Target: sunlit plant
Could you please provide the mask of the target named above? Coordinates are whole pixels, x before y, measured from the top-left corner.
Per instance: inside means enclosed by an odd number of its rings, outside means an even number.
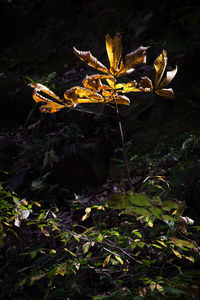
[[[108,33],[105,38],[107,52],[110,64],[110,69],[105,66],[92,55],[90,51],[79,51],[74,46],[73,50],[75,55],[90,66],[104,74],[96,74],[89,76],[86,75],[82,82],[84,87],[75,86],[65,91],[63,99],[59,97],[52,91],[44,85],[37,83],[28,84],[34,89],[33,94],[33,99],[37,102],[45,102],[46,104],[40,107],[40,110],[45,113],[54,113],[65,107],[75,107],[79,104],[88,103],[97,103],[130,105],[130,100],[125,94],[132,92],[154,92],[159,95],[169,98],[174,98],[174,94],[172,88],[166,88],[176,74],[177,70],[177,66],[171,71],[166,72],[166,77],[162,80],[167,64],[167,53],[164,49],[153,64],[156,72],[154,86],[150,78],[146,76],[141,78],[138,83],[135,79],[127,83],[118,83],[116,78],[132,73],[138,65],[146,64],[146,54],[149,47],[145,47],[141,46],[136,50],[126,55],[124,61],[122,58],[122,38],[120,34],[116,34],[112,39]],[[43,96],[41,92],[51,97],[51,99]],[[103,79],[105,82],[101,83]]]
[[[131,186],[131,181],[127,158],[126,156],[124,139],[122,127],[119,115],[118,104],[130,105],[130,100],[125,94],[132,92],[153,92],[161,96],[169,98],[174,98],[174,91],[170,88],[166,88],[176,74],[177,70],[177,66],[171,71],[166,72],[166,77],[163,79],[167,64],[167,54],[166,50],[163,50],[154,63],[155,72],[156,72],[154,85],[149,77],[145,76],[140,78],[139,83],[135,80],[125,83],[118,83],[116,78],[132,73],[138,65],[146,64],[146,54],[149,47],[145,47],[141,46],[136,50],[126,55],[124,60],[122,57],[122,39],[121,35],[117,33],[113,39],[108,33],[105,38],[107,55],[110,63],[110,69],[105,66],[92,55],[90,51],[79,51],[74,46],[73,50],[75,55],[90,66],[104,74],[95,74],[90,76],[86,76],[82,81],[83,87],[75,86],[65,91],[63,98],[58,97],[55,93],[45,86],[39,83],[34,83],[28,84],[34,89],[33,94],[33,99],[37,102],[45,102],[46,104],[40,107],[41,112],[46,113],[54,113],[65,107],[74,108],[79,104],[90,103],[101,103],[114,105],[117,114],[122,144],[124,159],[128,178]],[[48,94],[49,98],[46,97],[42,94]]]

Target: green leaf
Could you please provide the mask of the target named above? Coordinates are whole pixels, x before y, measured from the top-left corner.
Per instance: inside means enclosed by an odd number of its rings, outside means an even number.
[[[129,197],[130,200],[132,204],[139,206],[151,206],[150,199],[146,194],[140,193],[130,193],[132,192],[128,193]]]
[[[84,253],[87,253],[90,247],[91,243],[89,242],[87,242],[83,244],[82,249]]]
[[[162,209],[156,206],[152,205],[153,206],[149,207],[149,209],[153,216],[154,215],[156,218],[160,219],[160,217],[162,213]]]
[[[127,208],[125,210],[125,214],[130,215],[139,215],[143,216],[148,217],[151,215],[149,211],[148,210],[148,209],[137,207],[131,206],[133,207]]]
[[[44,211],[41,213],[40,214],[37,220],[39,221],[37,222],[39,222],[44,219],[45,215],[45,212]]]
[[[181,248],[186,247],[191,249],[196,248],[195,244],[191,241],[178,239],[174,237],[171,237],[170,240],[175,246],[176,244],[176,246]]]
[[[176,218],[172,216],[168,215],[163,215],[162,218],[168,221],[175,222],[176,220]]]
[[[26,278],[22,280],[19,284],[20,287],[24,285],[26,283],[27,279]]]
[[[31,279],[30,285],[33,285],[35,281],[37,281],[44,277],[44,276],[47,274],[44,273],[40,274],[33,276],[29,279]]]
[[[71,251],[66,248],[63,249],[73,256],[76,257],[77,255]]]
[[[37,253],[37,251],[35,250],[33,251],[32,251],[29,253],[31,258],[32,258],[32,259],[36,257]]]
[[[134,230],[131,232],[140,238],[142,238],[142,237],[141,233],[136,230]]]
[[[96,239],[99,243],[102,243],[103,239],[103,235],[101,234],[100,233]]]

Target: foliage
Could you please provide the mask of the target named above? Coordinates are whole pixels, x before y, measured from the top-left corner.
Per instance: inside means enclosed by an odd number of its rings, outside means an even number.
[[[1,212],[4,217],[2,221],[4,228],[4,240],[2,240],[2,249],[8,240],[11,248],[7,252],[8,264],[1,280],[5,282],[8,275],[11,279],[5,285],[1,292],[3,299],[8,292],[8,299],[19,299],[23,294],[23,299],[62,299],[67,294],[70,299],[78,299],[85,295],[85,299],[120,299],[124,297],[128,299],[139,299],[143,296],[147,299],[164,299],[168,297],[181,298],[187,291],[191,280],[198,278],[199,273],[191,272],[184,276],[184,272],[189,268],[192,270],[192,263],[199,259],[199,249],[192,237],[199,234],[199,227],[193,225],[193,221],[187,217],[181,217],[184,209],[183,204],[171,199],[163,202],[159,197],[151,197],[141,193],[124,192],[118,188],[113,195],[113,186],[109,184],[103,186],[96,196],[77,196],[69,201],[70,207],[64,210],[57,207],[42,208],[38,202],[30,204],[18,199],[15,194],[15,203],[8,208],[4,201],[7,196],[11,199],[12,194],[1,190]],[[29,214],[24,219],[21,213],[29,210]],[[23,219],[22,223],[16,223],[16,218]],[[31,291],[37,286],[37,290],[31,296]],[[10,230],[17,231],[17,234],[9,234]],[[14,289],[12,282],[16,282]]]
[[[85,77],[82,82],[84,87],[75,86],[70,89],[65,91],[63,100],[55,94],[55,93],[45,86],[39,83],[34,83],[28,84],[34,89],[33,94],[33,99],[37,102],[44,102],[47,104],[40,107],[40,110],[45,113],[54,113],[65,107],[75,107],[79,104],[84,103],[97,103],[130,105],[130,100],[123,94],[133,92],[154,92],[159,95],[169,98],[174,98],[174,94],[172,88],[165,88],[172,80],[176,74],[177,70],[177,65],[174,70],[166,72],[166,76],[163,80],[163,76],[167,65],[167,51],[163,50],[159,57],[154,61],[154,67],[156,72],[155,79],[155,83],[154,88],[151,80],[146,76],[141,78],[139,84],[135,80],[127,83],[117,83],[116,78],[127,75],[133,72],[137,66],[146,63],[146,53],[149,47],[141,47],[125,56],[125,62],[121,59],[122,53],[122,39],[120,34],[116,34],[112,39],[108,33],[105,38],[106,44],[106,48],[110,64],[110,68],[109,69],[100,62],[92,55],[90,51],[79,51],[74,47],[73,49],[76,56],[93,68],[104,73],[105,74],[97,74]],[[107,84],[102,83],[102,80],[105,80]],[[46,97],[47,94],[49,98]]]

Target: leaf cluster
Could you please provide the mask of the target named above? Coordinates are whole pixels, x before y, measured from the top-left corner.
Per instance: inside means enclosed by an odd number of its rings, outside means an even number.
[[[73,49],[74,53],[78,58],[86,63],[91,67],[99,71],[104,74],[95,74],[90,76],[86,76],[82,81],[83,87],[79,86],[75,86],[65,91],[63,100],[48,88],[42,84],[38,83],[34,83],[28,84],[34,89],[33,94],[33,99],[37,102],[45,102],[46,104],[40,107],[40,110],[45,113],[54,113],[65,107],[75,108],[78,104],[91,103],[117,104],[130,105],[130,100],[125,94],[132,92],[154,92],[159,95],[169,98],[174,98],[174,91],[170,88],[166,88],[176,74],[177,70],[177,65],[174,70],[166,72],[166,75],[163,79],[167,64],[167,51],[163,50],[154,63],[155,73],[156,73],[154,85],[150,78],[146,76],[142,77],[139,82],[135,80],[125,83],[118,83],[117,78],[128,75],[134,71],[136,67],[142,64],[146,64],[146,54],[149,47],[145,47],[141,46],[134,51],[126,55],[124,61],[122,58],[122,38],[120,34],[116,34],[113,39],[108,33],[105,38],[106,49],[110,64],[110,68],[108,68],[100,62],[97,58],[92,55],[90,51],[79,51],[74,47]]]
[[[10,258],[7,273],[10,269],[18,268],[15,289],[10,289],[10,295],[13,300],[23,294],[30,298],[29,291],[36,286],[40,295],[40,299],[52,299],[57,291],[58,299],[62,299],[66,293],[74,299],[84,295],[89,299],[120,299],[124,297],[132,299],[139,299],[142,295],[149,299],[155,298],[162,299],[169,296],[176,297],[182,295],[190,279],[186,280],[185,284],[182,288],[177,282],[177,279],[184,269],[179,261],[184,261],[184,265],[191,266],[199,252],[198,247],[192,239],[189,228],[187,233],[186,227],[192,227],[191,219],[181,216],[183,208],[180,202],[169,200],[162,207],[159,199],[152,199],[145,194],[119,193],[115,195],[105,194],[104,190],[96,197],[96,204],[84,205],[84,197],[76,196],[76,199],[71,201],[71,211],[73,210],[74,218],[70,217],[69,213],[62,211],[55,207],[44,209],[36,202],[29,215],[22,224],[18,224],[21,230],[15,238],[17,246],[24,234],[30,241],[35,235],[34,241],[23,245],[18,260]],[[22,267],[20,259],[25,260],[27,267]],[[9,226],[17,228],[13,218]],[[22,203],[27,211],[29,203]],[[112,204],[113,196],[115,200],[115,210]],[[172,216],[169,221],[164,215]],[[156,207],[162,211],[157,214]],[[143,211],[136,210],[143,207]]]

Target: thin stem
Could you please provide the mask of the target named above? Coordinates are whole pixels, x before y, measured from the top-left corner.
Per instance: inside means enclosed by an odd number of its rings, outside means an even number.
[[[125,165],[128,178],[131,190],[132,188],[133,190],[133,186],[131,180],[129,168],[128,163],[126,152],[125,145],[123,130],[121,121],[119,112],[118,105],[115,100],[116,111],[118,119],[118,122],[120,133],[122,145],[123,154],[124,158]]]

